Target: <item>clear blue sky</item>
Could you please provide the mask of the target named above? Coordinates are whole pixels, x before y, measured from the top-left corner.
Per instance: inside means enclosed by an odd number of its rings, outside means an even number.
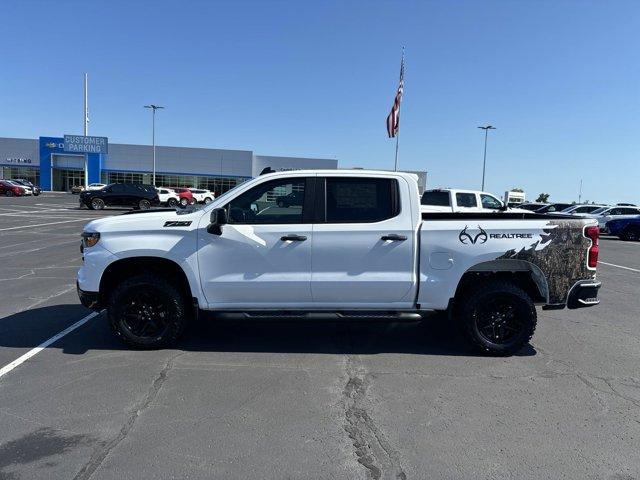
[[[500,194],[509,187],[523,187],[530,198],[545,190],[555,201],[576,200],[580,177],[584,179],[583,200],[640,202],[640,1],[627,1],[298,1],[54,1],[4,0],[0,6],[3,28],[0,49],[0,136],[34,137],[82,132],[82,74],[90,74],[91,134],[108,136],[112,142],[150,143],[150,113],[141,106],[153,102],[166,106],[157,119],[158,144],[254,150],[258,154],[337,157],[341,166],[393,168],[394,141],[386,138],[385,121],[396,89],[401,46],[406,45],[406,89],[402,108],[400,168],[428,170],[430,186],[480,187],[483,133],[475,127],[489,122],[499,129],[490,133],[486,189]]]

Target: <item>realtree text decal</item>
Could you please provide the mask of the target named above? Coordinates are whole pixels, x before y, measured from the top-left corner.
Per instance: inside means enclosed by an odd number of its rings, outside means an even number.
[[[467,225],[459,234],[459,239],[461,243],[469,245],[482,244],[486,243],[488,239],[533,239],[533,233],[492,233],[488,234],[479,224],[476,229],[469,230]]]
[[[489,238],[494,239],[531,239],[533,238],[533,234],[529,233],[491,233],[490,235],[489,233]]]

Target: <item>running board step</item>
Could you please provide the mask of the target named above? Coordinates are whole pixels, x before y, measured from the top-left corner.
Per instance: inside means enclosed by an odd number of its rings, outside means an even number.
[[[417,312],[360,311],[345,311],[335,312],[315,311],[311,312],[289,311],[248,311],[244,312],[234,311],[226,311],[222,312],[211,312],[216,318],[225,319],[239,319],[262,320],[280,321],[293,320],[325,320],[334,321],[397,322],[414,322],[422,319],[422,315]]]

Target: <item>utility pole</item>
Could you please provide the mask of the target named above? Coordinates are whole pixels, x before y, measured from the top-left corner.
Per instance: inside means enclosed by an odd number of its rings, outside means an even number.
[[[579,196],[578,204],[581,204],[582,188],[583,183],[583,179],[580,179]]]
[[[484,191],[485,180],[486,160],[487,144],[488,130],[496,129],[496,128],[490,125],[489,125],[482,127],[483,126],[476,127],[485,131],[484,153],[483,160],[483,164],[482,185],[481,190]]]
[[[88,108],[88,75],[86,72],[84,75],[84,137],[88,136],[89,111]],[[89,182],[88,179],[88,154],[84,153],[84,185],[86,191]]]
[[[146,108],[152,109],[152,140],[153,158],[152,183],[155,188],[156,185],[156,160],[155,137],[155,115],[157,109],[163,109],[165,107],[152,104],[143,106]]]

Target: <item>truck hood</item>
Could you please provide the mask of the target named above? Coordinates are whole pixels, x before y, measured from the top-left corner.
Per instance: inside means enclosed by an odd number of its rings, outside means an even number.
[[[168,227],[175,228],[184,228],[191,229],[196,227],[200,218],[207,213],[203,209],[194,210],[184,210],[164,209],[158,210],[136,211],[115,216],[94,220],[85,225],[84,231],[102,232],[133,231],[138,231],[161,230]]]

